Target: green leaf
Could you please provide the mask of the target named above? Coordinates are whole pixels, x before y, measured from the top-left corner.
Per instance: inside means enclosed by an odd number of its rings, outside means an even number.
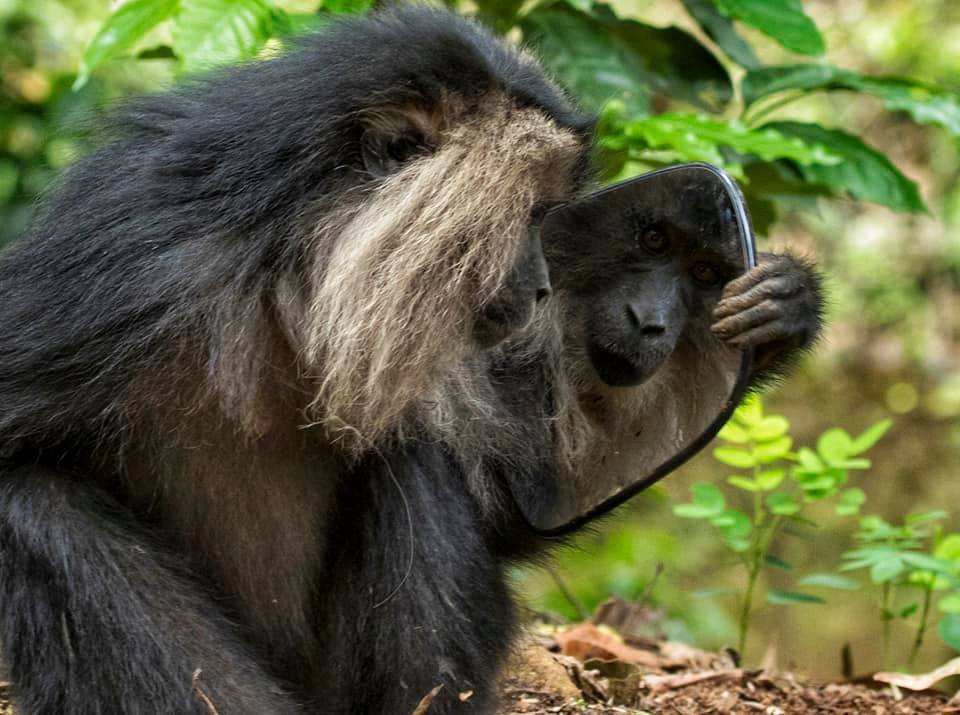
[[[834,463],[833,466],[839,469],[848,470],[852,469],[855,470],[862,470],[869,469],[872,464],[870,460],[860,458],[858,459],[848,459],[840,460]]]
[[[858,513],[861,507],[866,502],[866,496],[862,489],[856,488],[851,488],[842,493],[835,507],[836,514],[842,516],[848,516]]]
[[[912,603],[901,609],[897,614],[898,618],[904,619],[908,618],[918,611],[920,605],[916,603]]]
[[[806,447],[801,447],[797,454],[800,465],[806,470],[813,472],[818,472],[823,470],[825,466],[816,453]]]
[[[933,553],[933,557],[947,561],[960,562],[960,534],[952,533],[945,536],[938,541]]]
[[[858,455],[868,450],[872,447],[883,437],[893,424],[892,419],[885,419],[876,423],[852,440],[849,455]]]
[[[766,96],[789,90],[848,90],[871,94],[880,98],[891,111],[905,111],[918,123],[941,125],[955,136],[960,136],[960,95],[918,81],[895,77],[870,77],[850,70],[822,64],[801,64],[795,65],[771,66],[753,69],[743,77],[741,87],[745,103],[749,105]]]
[[[766,600],[769,604],[782,605],[807,604],[821,604],[826,603],[825,599],[815,595],[800,592],[788,591],[772,591],[767,593]]]
[[[786,470],[782,468],[775,468],[759,472],[755,478],[755,482],[762,491],[771,491],[777,488],[782,482],[786,474]]]
[[[78,90],[88,81],[93,70],[108,60],[118,57],[129,49],[148,32],[157,25],[172,16],[178,8],[178,0],[131,0],[120,5],[106,20],[84,52],[73,89]]]
[[[752,533],[753,527],[752,523],[747,515],[742,512],[735,510],[727,510],[711,519],[711,524],[721,530],[726,538],[741,539],[747,537]]]
[[[945,643],[954,650],[960,652],[960,614],[952,613],[947,613],[941,620],[938,626],[938,633],[943,641]]]
[[[717,435],[720,439],[737,444],[744,444],[750,442],[750,436],[744,428],[729,420],[721,429]]]
[[[817,450],[824,461],[829,464],[846,459],[851,448],[851,439],[848,433],[841,428],[833,428],[823,433],[819,438],[817,442]]]
[[[192,72],[210,68],[214,65],[252,58],[272,35],[274,17],[270,7],[264,0],[180,0],[181,8],[174,25],[173,44],[185,71]]]
[[[523,0],[478,0],[477,4],[479,19],[500,33],[504,32],[514,25],[519,11],[523,4]]]
[[[904,522],[911,527],[915,527],[921,525],[946,519],[948,516],[947,512],[940,510],[933,510],[933,511],[914,513],[906,516]]]
[[[773,441],[757,444],[753,451],[753,455],[760,464],[769,464],[786,458],[790,452],[793,442],[792,438],[788,436],[783,436]]]
[[[938,608],[940,611],[945,613],[960,614],[960,592],[951,592],[940,599],[938,603]]]
[[[836,129],[827,129],[819,125],[794,122],[775,122],[764,126],[775,129],[785,136],[792,136],[811,144],[829,148],[832,157],[839,155],[843,161],[834,165],[818,165],[808,164],[798,167],[806,181],[826,186],[838,194],[846,194],[856,199],[876,202],[898,211],[917,213],[928,212],[915,183],[906,177],[881,153],[868,146],[857,137]]]
[[[793,565],[780,558],[770,554],[765,554],[764,561],[766,566],[786,571],[793,571],[794,569]]]
[[[814,22],[804,13],[800,0],[714,0],[719,11],[729,17],[743,22],[756,28],[790,50],[804,55],[822,55],[825,50],[824,42]]]
[[[916,569],[927,570],[941,575],[948,576],[952,575],[949,563],[945,561],[926,554],[913,552],[903,552],[899,555],[903,562]]]
[[[736,119],[727,121],[700,115],[665,113],[656,116],[646,117],[627,123],[624,128],[626,138],[652,149],[669,149],[688,161],[705,161],[722,166],[735,175],[742,175],[740,165],[727,162],[719,147],[726,147],[740,154],[753,155],[766,160],[785,158],[804,165],[838,164],[842,159],[820,143],[803,141],[766,128],[752,129]]]
[[[748,43],[739,35],[730,19],[718,12],[712,0],[683,0],[683,4],[688,12],[703,29],[706,35],[711,39],[733,60],[744,67],[751,68],[758,67],[761,63]]]
[[[363,14],[372,8],[374,4],[373,0],[323,0],[322,5],[322,9],[334,15]]]
[[[839,574],[829,573],[813,573],[801,579],[797,584],[801,586],[816,586],[840,590],[855,591],[860,589],[860,584],[856,580]]]
[[[801,509],[800,505],[792,495],[786,494],[771,494],[767,496],[766,502],[772,513],[777,515],[788,516],[798,513]]]
[[[632,20],[618,18],[607,5],[597,5],[590,15],[562,2],[530,12],[520,23],[526,42],[532,46],[545,64],[590,108],[596,110],[609,100],[618,99],[624,101],[629,114],[645,113],[649,108],[649,95],[656,92],[715,112],[732,97],[732,86],[726,71],[716,58],[690,34],[678,28],[658,28]]]
[[[676,505],[672,508],[675,515],[685,518],[710,518],[721,514],[725,508],[725,500],[723,495],[717,487],[708,483],[696,483],[691,487],[692,497],[692,503]]]
[[[727,477],[727,483],[731,484],[731,485],[749,492],[758,492],[763,490],[758,483],[751,479],[740,475],[732,475]]]
[[[905,564],[900,558],[894,557],[878,561],[871,566],[870,571],[870,576],[872,581],[877,584],[892,580],[902,572],[905,568]]]
[[[756,461],[751,453],[742,449],[731,447],[720,447],[713,450],[713,457],[718,461],[729,466],[742,469],[749,469],[756,466]]]
[[[762,402],[759,396],[755,394],[751,394],[746,397],[736,409],[733,415],[734,419],[743,425],[749,427],[758,423],[764,417]]]
[[[756,441],[765,442],[780,438],[788,432],[790,426],[789,422],[785,417],[777,415],[772,415],[764,418],[758,423],[750,427],[748,431],[751,438]]]

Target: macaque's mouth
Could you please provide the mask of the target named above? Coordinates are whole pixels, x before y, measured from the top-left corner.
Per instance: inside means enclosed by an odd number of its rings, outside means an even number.
[[[588,346],[588,353],[592,365],[603,382],[609,386],[618,387],[634,387],[640,385],[652,376],[662,363],[662,359],[655,361],[653,367],[641,365],[632,360],[599,345],[595,342],[591,341]]]

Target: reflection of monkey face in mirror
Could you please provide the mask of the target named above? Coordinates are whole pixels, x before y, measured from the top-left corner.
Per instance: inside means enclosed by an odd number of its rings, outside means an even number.
[[[705,185],[699,171],[693,176],[668,171],[652,181],[643,181],[591,196],[580,205],[570,206],[549,216],[547,255],[555,269],[553,277],[557,287],[575,297],[584,331],[583,336],[590,362],[601,380],[611,387],[633,387],[641,385],[660,369],[682,341],[695,348],[698,341],[712,341],[709,331],[710,315],[724,285],[744,270],[744,255],[727,194],[713,184]]]

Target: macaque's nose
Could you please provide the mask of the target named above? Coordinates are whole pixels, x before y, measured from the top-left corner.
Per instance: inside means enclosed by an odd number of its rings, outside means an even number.
[[[654,311],[646,310],[641,306],[636,303],[628,303],[626,307],[627,315],[631,324],[643,337],[652,338],[658,338],[665,334],[666,330],[666,326],[664,318],[659,311]]]

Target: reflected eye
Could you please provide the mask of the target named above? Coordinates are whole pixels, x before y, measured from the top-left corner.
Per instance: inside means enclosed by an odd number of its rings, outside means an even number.
[[[692,267],[691,274],[694,280],[698,283],[705,286],[712,286],[716,285],[720,282],[718,273],[714,267],[706,263],[697,263]]]
[[[642,230],[640,237],[640,243],[645,249],[653,253],[661,253],[667,248],[668,242],[667,238],[662,232],[655,228],[647,228]]]

